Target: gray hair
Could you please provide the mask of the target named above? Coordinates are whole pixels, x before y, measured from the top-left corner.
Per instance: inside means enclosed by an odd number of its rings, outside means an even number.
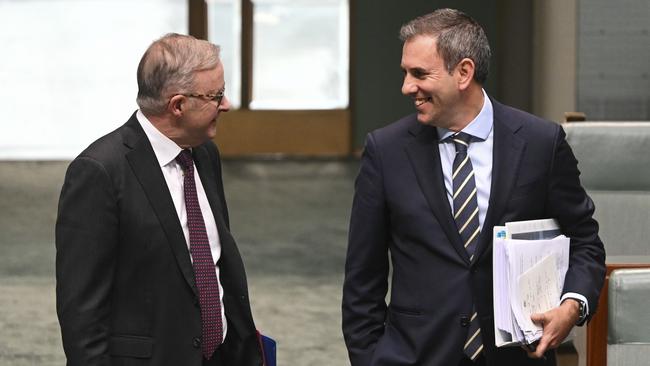
[[[158,115],[164,112],[171,94],[193,92],[195,72],[212,69],[220,65],[219,53],[220,47],[204,40],[199,40],[191,36],[169,33],[151,44],[142,57],[137,70],[138,93],[136,101],[143,113],[147,114]]]
[[[438,53],[444,61],[447,71],[451,74],[458,63],[464,58],[470,58],[475,64],[474,80],[482,85],[487,78],[491,53],[490,47],[484,29],[472,18],[459,10],[448,9],[439,9],[431,13],[412,20],[401,27],[400,38],[403,42],[420,35],[424,35],[437,38],[436,45]]]

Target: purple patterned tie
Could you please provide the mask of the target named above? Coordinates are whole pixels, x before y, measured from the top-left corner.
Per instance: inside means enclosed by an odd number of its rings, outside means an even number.
[[[217,347],[221,343],[223,335],[223,327],[221,313],[221,308],[218,284],[214,262],[212,256],[205,225],[198,200],[194,176],[194,166],[191,152],[185,149],[177,156],[176,160],[184,170],[184,192],[190,241],[190,251],[192,258],[196,284],[198,289],[202,323],[202,350],[204,358],[210,359]]]

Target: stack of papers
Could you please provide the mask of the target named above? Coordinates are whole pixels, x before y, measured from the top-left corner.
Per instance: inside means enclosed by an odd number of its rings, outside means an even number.
[[[558,306],[569,261],[569,238],[561,235],[557,221],[552,219],[508,223],[503,227],[494,227],[493,253],[493,279],[495,338],[497,347],[530,344],[540,339],[542,335],[542,328],[532,322],[530,318],[532,314],[544,312]]]

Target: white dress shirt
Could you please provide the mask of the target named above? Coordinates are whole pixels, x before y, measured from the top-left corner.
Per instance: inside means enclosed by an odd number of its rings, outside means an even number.
[[[136,116],[146,135],[151,144],[170,192],[186,241],[189,253],[189,231],[185,206],[184,189],[184,179],[182,167],[174,160],[182,150],[178,145],[158,130],[139,109]],[[221,253],[221,245],[217,225],[196,167],[194,176],[198,199],[206,229],[218,282],[223,330],[223,340],[226,336],[227,326],[223,301],[223,289],[220,280],[218,263]]]

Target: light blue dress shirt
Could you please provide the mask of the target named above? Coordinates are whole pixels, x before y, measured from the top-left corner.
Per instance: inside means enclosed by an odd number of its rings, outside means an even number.
[[[472,136],[468,149],[468,153],[474,172],[477,191],[477,197],[479,212],[479,226],[481,230],[486,216],[490,194],[491,186],[493,151],[493,109],[492,104],[484,90],[483,92],[484,100],[482,109],[478,114],[462,131]],[[455,147],[452,141],[447,139],[456,132],[441,127],[437,127],[439,139],[439,150],[446,191],[450,206],[454,212],[453,202],[453,195],[452,168],[454,159],[456,152]]]

